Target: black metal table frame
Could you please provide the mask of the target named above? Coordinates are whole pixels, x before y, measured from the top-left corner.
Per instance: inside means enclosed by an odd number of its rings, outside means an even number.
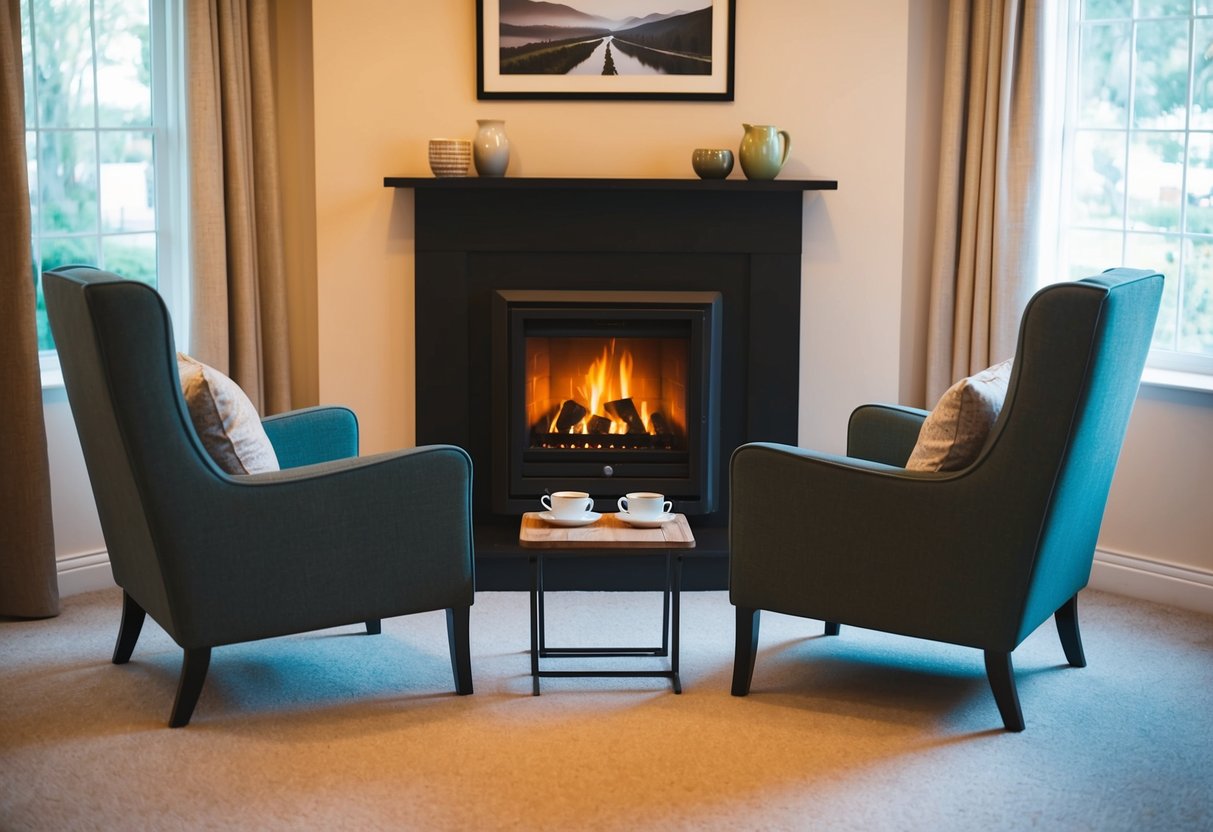
[[[682,693],[679,668],[680,594],[683,555],[681,551],[666,549],[665,553],[666,561],[666,579],[663,595],[662,642],[660,647],[547,647],[546,640],[543,577],[543,553],[531,552],[529,558],[531,569],[530,618],[532,694],[540,696],[540,678],[575,677],[629,677],[666,678],[670,680],[675,694]],[[669,670],[545,670],[540,667],[540,658],[619,658],[638,657],[670,657]]]

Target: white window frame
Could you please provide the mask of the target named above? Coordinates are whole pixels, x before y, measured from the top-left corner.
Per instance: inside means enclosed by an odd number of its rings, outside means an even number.
[[[189,200],[185,81],[184,0],[149,0],[152,61],[152,125],[150,130],[154,135],[154,161],[157,250],[157,289],[165,301],[173,321],[174,337],[179,349],[188,352],[189,338],[190,285],[188,204]],[[61,387],[63,383],[57,351],[41,349],[39,357],[43,389]],[[96,24],[92,28],[94,89],[96,85]],[[35,142],[40,141],[42,127],[26,124],[26,133],[33,133]],[[34,26],[32,6],[41,0],[28,0],[31,32]],[[95,123],[91,129],[96,137],[105,129]],[[32,196],[37,200],[40,189],[31,181]],[[30,44],[36,57],[37,40],[34,36]],[[34,72],[35,97],[39,79]],[[39,230],[30,229],[35,238]]]
[[[1059,5],[1063,18],[1057,45],[1064,50],[1064,87],[1059,96],[1063,115],[1058,126],[1061,153],[1056,165],[1061,186],[1058,204],[1057,240],[1046,242],[1045,250],[1055,250],[1052,266],[1041,270],[1043,282],[1051,282],[1053,276],[1066,274],[1069,262],[1067,244],[1072,188],[1070,160],[1077,118],[1082,0],[1070,0]],[[1151,348],[1142,382],[1162,386],[1213,391],[1213,356],[1167,349]],[[1122,130],[1127,137],[1132,131],[1132,103],[1137,54],[1131,50],[1128,121]],[[1119,229],[1099,228],[1121,234],[1121,249],[1109,257],[1109,265],[1124,262],[1127,229],[1127,212]],[[1182,239],[1190,235],[1184,229],[1187,197],[1181,199],[1181,216],[1179,230],[1171,233]],[[1196,14],[1194,6],[1190,6],[1189,19],[1213,19],[1213,14]],[[1153,264],[1124,263],[1131,267],[1156,268]],[[1189,56],[1191,61],[1193,31],[1190,27],[1189,40]],[[1187,138],[1190,126],[1185,122],[1182,131]],[[1126,183],[1130,174],[1126,157]],[[1182,293],[1178,313],[1182,316]],[[1186,195],[1186,165],[1183,190]],[[1132,23],[1136,17],[1120,19]],[[1184,247],[1181,241],[1181,269]],[[1192,96],[1189,82],[1189,102]]]

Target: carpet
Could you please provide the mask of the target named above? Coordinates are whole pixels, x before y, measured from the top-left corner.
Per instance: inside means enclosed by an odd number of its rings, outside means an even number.
[[[541,697],[530,696],[526,593],[480,593],[471,614],[474,696],[454,696],[442,612],[387,620],[379,637],[351,627],[216,649],[193,721],[186,729],[166,729],[181,653],[150,618],[128,666],[109,664],[121,603],[118,589],[64,598],[62,616],[45,621],[0,621],[0,830],[147,829],[485,830],[492,829],[1188,830],[1213,829],[1213,618],[1088,590],[1078,604],[1089,667],[1069,669],[1050,621],[1013,654],[1027,731],[1004,733],[978,651],[843,627],[841,637],[823,637],[820,622],[765,613],[751,696],[731,697],[733,611],[724,592],[686,593],[683,602],[682,696],[661,679],[545,679]],[[567,592],[548,594],[549,645],[659,641],[659,594]],[[660,667],[661,659],[615,659],[633,665]]]

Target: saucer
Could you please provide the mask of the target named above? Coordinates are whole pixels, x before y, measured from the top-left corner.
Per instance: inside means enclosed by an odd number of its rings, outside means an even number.
[[[634,517],[625,511],[618,511],[615,516],[623,522],[634,527],[641,528],[656,528],[675,519],[677,515],[673,513],[664,513],[653,518],[642,519],[638,517]]]
[[[539,518],[548,524],[560,527],[578,527],[592,524],[601,518],[601,514],[594,512],[586,512],[579,517],[569,518],[558,518],[549,511],[545,511],[538,514]]]

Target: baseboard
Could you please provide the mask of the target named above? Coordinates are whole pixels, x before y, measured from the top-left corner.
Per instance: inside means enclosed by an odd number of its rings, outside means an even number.
[[[106,550],[96,552],[71,555],[57,560],[57,572],[60,598],[115,586]]]
[[[1091,588],[1213,615],[1213,573],[1172,565],[1118,552],[1097,549],[1089,584]],[[115,586],[106,550],[70,556],[58,560],[59,593],[63,597]]]
[[[1089,584],[1091,588],[1213,615],[1213,573],[1159,562],[1124,553],[1097,549]]]

